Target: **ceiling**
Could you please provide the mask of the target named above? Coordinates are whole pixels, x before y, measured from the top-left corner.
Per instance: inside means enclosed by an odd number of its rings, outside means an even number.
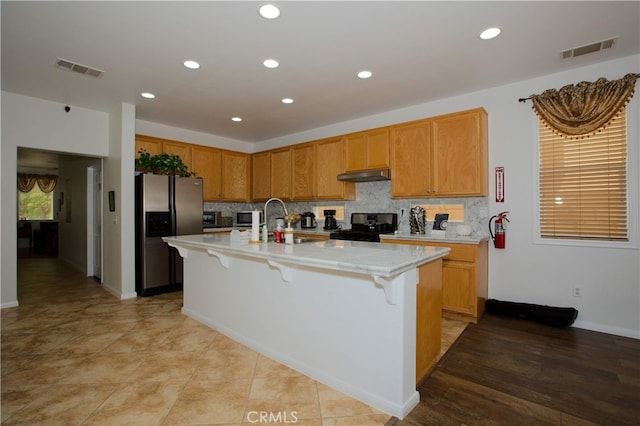
[[[37,150],[32,149],[18,148],[17,159],[17,171],[20,173],[54,174],[58,173],[60,154],[47,151]]]
[[[532,2],[332,1],[277,1],[282,15],[276,20],[265,20],[256,13],[260,2],[247,1],[153,2],[1,2],[2,89],[72,106],[108,111],[122,102],[136,105],[136,118],[255,143],[339,122],[635,54],[640,52],[640,2],[587,1],[583,2]],[[614,37],[619,37],[611,49],[562,61],[560,52]],[[55,67],[58,57],[105,71],[99,79]],[[504,32],[495,40],[481,41],[477,35],[488,26],[500,26]],[[199,61],[202,68],[191,71],[182,65],[187,58]],[[270,57],[281,62],[277,69],[266,69],[261,62]],[[366,80],[356,78],[357,71],[370,69],[374,76]],[[153,92],[157,97],[152,100],[141,98],[141,92]],[[285,96],[295,99],[292,105],[280,103]],[[242,123],[231,122],[233,116],[243,117]],[[530,95],[515,92],[514,97]]]

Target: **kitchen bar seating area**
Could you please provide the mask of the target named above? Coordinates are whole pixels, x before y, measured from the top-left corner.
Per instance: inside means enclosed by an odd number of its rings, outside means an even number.
[[[233,339],[300,372],[382,411],[403,418],[419,401],[416,384],[436,361],[441,346],[441,296],[442,258],[450,249],[335,240],[290,244],[267,242],[234,241],[233,235],[204,235],[169,236],[162,239],[178,250],[184,261],[184,304],[182,312]]]

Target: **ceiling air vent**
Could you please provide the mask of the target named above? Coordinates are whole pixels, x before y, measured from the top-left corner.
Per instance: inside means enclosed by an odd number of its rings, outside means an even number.
[[[567,59],[601,51],[607,49],[612,48],[617,40],[617,36],[613,38],[583,46],[570,49],[561,52],[562,59]]]
[[[61,58],[57,58],[55,64],[57,67],[73,71],[78,73],[95,77],[101,77],[104,71],[77,63],[67,60]]]

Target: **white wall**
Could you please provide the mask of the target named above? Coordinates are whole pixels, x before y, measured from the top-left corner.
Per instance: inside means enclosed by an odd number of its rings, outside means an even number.
[[[610,247],[542,244],[537,236],[536,172],[537,164],[537,119],[529,104],[518,104],[515,99],[552,88],[557,88],[582,81],[593,81],[600,77],[618,79],[630,72],[639,72],[638,56],[501,87],[487,92],[485,97],[490,119],[490,170],[497,166],[505,166],[506,201],[503,206],[490,200],[490,211],[494,214],[503,210],[510,211],[511,223],[507,232],[507,250],[490,250],[489,293],[493,298],[559,306],[573,306],[580,312],[575,326],[589,329],[640,338],[640,267],[638,245],[639,221],[638,217],[639,167],[638,105],[640,100],[637,94],[629,105],[628,112],[630,226],[631,243]],[[572,297],[575,285],[581,288],[582,297]]]
[[[134,214],[134,162],[135,140],[135,106],[130,104],[123,104],[110,113],[109,122],[109,156],[103,163],[103,277],[104,287],[116,296],[123,299],[136,297],[135,289]],[[115,191],[115,212],[110,212],[108,208],[108,191]]]
[[[112,263],[103,262],[103,284],[121,298],[135,296],[133,242],[129,237],[122,242],[121,233],[133,236],[133,157],[135,138],[135,107],[124,103],[116,112],[110,114],[72,106],[71,111],[66,113],[62,104],[2,91],[1,97],[2,125],[1,156],[3,175],[1,182],[0,206],[3,234],[1,244],[0,307],[9,307],[18,305],[16,273],[17,258],[16,247],[16,167],[18,147],[34,148],[64,153],[107,158],[104,167],[111,173],[104,177],[103,205],[108,205],[106,199],[109,188],[115,190],[117,195],[115,215],[125,211],[122,223],[111,216],[104,218],[115,226],[104,226],[104,258]],[[77,185],[85,191],[87,185]],[[125,152],[124,159],[120,152]]]
[[[114,186],[120,190],[119,208],[116,204],[116,213],[120,212],[121,216],[119,221],[121,236],[120,252],[121,256],[121,276],[122,284],[120,298],[135,298],[137,295],[135,291],[135,189],[135,165],[134,161],[136,125],[135,120],[135,105],[122,103],[119,133],[119,139],[111,140],[111,144],[120,147],[122,153],[121,164],[120,187]],[[107,207],[108,203],[105,197],[103,204]]]
[[[140,120],[136,120],[136,133],[146,135],[200,145],[248,153],[253,153],[255,148],[253,143],[232,139],[210,134],[169,126],[163,124]]]
[[[33,148],[98,157],[107,156],[108,114],[72,106],[70,113],[65,112],[62,104],[5,92],[1,92],[2,111],[1,122],[2,126],[1,155],[3,173],[1,186],[0,209],[2,213],[1,269],[0,294],[0,307],[18,306],[17,293],[16,270],[17,263],[16,244],[16,181],[17,147]]]

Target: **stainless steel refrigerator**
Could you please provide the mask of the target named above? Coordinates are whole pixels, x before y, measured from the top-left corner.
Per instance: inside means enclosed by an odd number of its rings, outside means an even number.
[[[187,178],[148,174],[140,174],[135,177],[136,215],[135,237],[136,241],[136,293],[144,297],[181,289],[183,276],[182,259],[176,249],[169,247],[161,238],[165,236],[199,234],[203,232],[202,213],[203,215],[202,178]]]

